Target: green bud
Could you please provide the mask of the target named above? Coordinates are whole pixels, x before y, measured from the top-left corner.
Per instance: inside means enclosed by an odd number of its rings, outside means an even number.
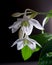
[[[48,52],[47,55],[47,57],[52,57],[52,52]]]

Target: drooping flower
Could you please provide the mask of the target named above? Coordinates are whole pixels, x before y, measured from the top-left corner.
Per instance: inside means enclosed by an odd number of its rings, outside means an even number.
[[[17,45],[17,50],[21,50],[23,47],[27,45],[29,48],[33,50],[36,49],[36,44],[41,47],[41,45],[36,41],[32,39],[27,36],[26,36],[22,39],[17,39],[13,44],[11,47],[14,47],[12,46]]]
[[[26,35],[30,35],[33,29],[33,26],[40,30],[43,30],[44,29],[39,22],[39,21],[36,20],[28,17],[26,14],[26,9],[23,17],[24,18],[20,18],[16,20],[18,21],[14,22],[15,23],[8,28],[11,29],[12,29],[12,33],[16,32],[21,26],[22,30],[22,32],[23,30]]]

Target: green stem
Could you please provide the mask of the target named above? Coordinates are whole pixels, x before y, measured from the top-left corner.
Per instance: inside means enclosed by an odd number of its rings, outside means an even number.
[[[43,15],[52,14],[52,13],[44,12],[39,12],[40,15]]]

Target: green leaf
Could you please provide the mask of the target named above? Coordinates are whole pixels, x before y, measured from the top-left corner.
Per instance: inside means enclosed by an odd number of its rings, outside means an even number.
[[[30,37],[38,42],[40,42],[38,43],[42,45],[42,47],[43,47],[45,43],[46,43],[52,39],[52,34],[43,33],[45,34],[41,34],[30,36]]]
[[[50,57],[50,58],[45,55],[43,56],[41,57],[43,58],[40,58],[38,65],[52,65],[52,57]]]
[[[48,41],[42,50],[39,60],[39,63],[37,64],[42,65],[52,65],[52,40],[51,40],[49,41]]]
[[[48,52],[47,55],[48,57],[52,57],[52,52]]]
[[[50,10],[47,15],[47,17],[52,17],[52,10]]]
[[[32,56],[33,50],[32,50],[27,46],[25,46],[21,51],[23,59],[26,60],[28,59]]]
[[[35,52],[39,51],[40,47],[37,46],[37,48],[33,50],[32,50],[27,46],[25,46],[21,51],[23,59],[26,60],[30,58],[34,52]]]
[[[52,39],[52,34],[50,34],[44,33],[46,34],[41,34],[30,36],[32,38],[38,42],[40,42],[38,43],[42,45],[43,48],[45,44],[46,43]],[[27,46],[24,47],[24,49],[23,47],[21,51],[23,59],[26,60],[30,58],[34,52],[36,52],[40,50],[41,49],[38,45],[36,48],[37,49],[32,50]]]

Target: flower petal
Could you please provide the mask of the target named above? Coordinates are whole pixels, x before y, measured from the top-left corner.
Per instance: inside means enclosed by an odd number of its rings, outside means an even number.
[[[44,28],[44,26],[47,22],[48,17],[45,17],[43,21],[42,25]]]
[[[31,40],[32,42],[36,44],[40,47],[42,46],[36,41],[32,39]]]
[[[17,22],[13,22],[15,23],[8,28],[11,29],[12,29],[12,33],[16,32],[20,27],[21,25],[20,26],[21,22],[22,21],[15,21]]]
[[[20,50],[24,47],[23,40],[17,43],[17,50]]]
[[[11,47],[12,47],[17,44],[21,41],[25,39],[17,39],[13,44]]]
[[[23,25],[22,29],[26,35],[30,35],[32,33],[33,27],[34,26],[30,25],[26,27],[24,26]]]
[[[29,41],[35,45],[36,44],[41,47],[42,47],[38,42],[30,38],[28,38]]]
[[[36,41],[35,42],[39,47],[43,47]]]
[[[12,47],[17,44],[17,40],[18,41],[17,39],[12,45],[11,47]]]
[[[29,42],[28,44],[27,44],[29,48],[33,50],[36,49],[36,44],[34,43]]]
[[[33,50],[34,49],[36,49],[36,44],[32,38],[31,40],[28,36],[27,39],[29,42],[28,46]]]
[[[34,20],[36,19],[32,19],[28,21],[32,23],[30,24],[33,24],[33,27],[34,25],[37,29],[41,30],[45,30],[44,29],[39,22],[40,21]]]

